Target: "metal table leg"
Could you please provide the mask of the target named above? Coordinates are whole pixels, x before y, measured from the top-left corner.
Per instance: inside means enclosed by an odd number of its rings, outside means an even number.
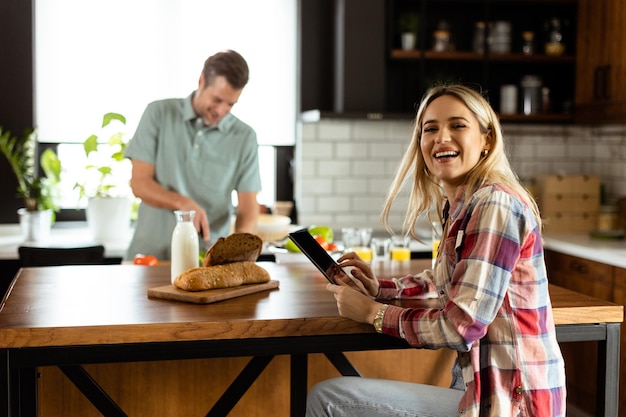
[[[0,417],[9,417],[11,407],[10,394],[9,350],[4,349],[0,350],[1,354],[0,361]]]
[[[291,381],[290,404],[290,417],[302,417],[305,415],[306,407],[306,402],[308,386],[308,354],[302,354],[300,355],[291,355],[290,375]]]
[[[248,364],[242,371],[207,414],[206,417],[217,416],[227,416],[228,414],[271,361],[275,356],[262,356],[260,357],[253,357]]]
[[[127,415],[86,371],[82,366],[77,365],[73,366],[59,366],[60,369],[91,403],[105,416],[113,416],[126,417]]]
[[[618,417],[619,395],[620,345],[620,323],[608,323],[606,326],[606,340],[598,341],[598,364],[596,406],[596,416],[614,417]],[[614,362],[612,358],[618,358]]]

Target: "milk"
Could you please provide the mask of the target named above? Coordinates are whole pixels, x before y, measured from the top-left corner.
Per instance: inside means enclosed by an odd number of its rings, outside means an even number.
[[[177,221],[177,223],[172,235],[171,246],[171,283],[173,284],[176,277],[183,272],[192,268],[198,267],[199,249],[198,234],[193,223],[195,211],[174,211]]]

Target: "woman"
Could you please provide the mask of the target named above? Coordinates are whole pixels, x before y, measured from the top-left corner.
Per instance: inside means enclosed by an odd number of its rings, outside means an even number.
[[[445,388],[400,382],[344,377],[321,382],[309,394],[306,416],[565,416],[565,375],[563,359],[557,342],[549,295],[541,236],[541,221],[537,205],[511,169],[505,154],[502,132],[497,116],[486,100],[478,93],[462,85],[436,86],[426,94],[418,109],[413,137],[393,182],[382,213],[382,220],[387,229],[390,209],[402,186],[410,176],[413,180],[404,226],[412,235],[417,218],[435,205],[443,208],[444,231],[435,267],[418,275],[391,280],[377,280],[370,267],[352,252],[338,259],[343,266],[355,266],[351,274],[359,280],[357,285],[344,274],[337,275],[338,285],[329,285],[328,290],[334,293],[340,315],[360,322],[373,324],[378,332],[405,339],[411,346],[432,349],[446,347],[459,352],[453,371],[453,388]],[[395,298],[423,298],[435,293],[440,301],[440,308],[403,308],[378,301]]]

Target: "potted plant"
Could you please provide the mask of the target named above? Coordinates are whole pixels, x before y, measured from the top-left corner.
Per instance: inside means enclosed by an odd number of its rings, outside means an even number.
[[[405,12],[400,15],[398,19],[397,26],[398,31],[401,36],[401,42],[403,50],[411,50],[415,48],[416,43],[416,39],[418,30],[419,18],[418,14],[414,12]]]
[[[37,134],[35,129],[26,133],[25,137],[19,138],[0,127],[0,150],[6,158],[17,180],[17,193],[23,199],[24,207],[18,210],[24,241],[29,242],[41,242],[47,240],[54,215],[59,209],[57,202],[59,198],[59,187],[61,172],[61,164],[55,152],[47,148],[40,156],[39,162],[45,175],[39,176],[37,160]]]
[[[79,200],[88,199],[86,214],[88,225],[92,232],[94,240],[100,242],[114,241],[120,239],[125,238],[130,229],[130,224],[132,208],[132,200],[128,181],[130,177],[130,161],[123,156],[128,143],[124,131],[116,128],[116,124],[125,126],[127,120],[123,115],[116,113],[107,113],[103,116],[101,136],[108,135],[107,141],[100,141],[98,135],[92,134],[83,142],[83,146],[87,162],[85,168],[83,180],[74,184],[74,189],[79,190]]]

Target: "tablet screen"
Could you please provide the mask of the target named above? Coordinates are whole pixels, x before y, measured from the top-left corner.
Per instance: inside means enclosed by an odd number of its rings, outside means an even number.
[[[315,239],[306,229],[301,229],[288,234],[291,239],[307,257],[320,271],[327,279],[331,283],[335,284],[333,277],[337,272],[340,267],[334,259],[330,255]]]

